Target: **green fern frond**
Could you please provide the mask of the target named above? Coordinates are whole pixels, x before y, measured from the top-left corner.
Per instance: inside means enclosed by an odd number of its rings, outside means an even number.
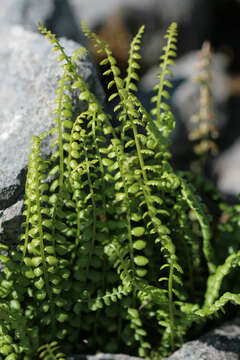
[[[214,254],[210,240],[211,238],[211,233],[210,229],[209,218],[204,212],[204,208],[203,203],[201,203],[194,193],[194,189],[191,189],[191,185],[187,185],[182,178],[181,182],[183,198],[186,200],[189,206],[194,212],[198,220],[202,230],[203,242],[203,252],[207,261],[209,272],[211,274],[215,273],[216,269]]]
[[[126,78],[124,80],[125,84],[125,88],[127,92],[131,90],[135,92],[137,88],[134,81],[133,83],[133,80],[138,81],[139,79],[138,74],[137,76],[136,70],[140,67],[137,62],[141,59],[141,55],[138,53],[140,49],[141,45],[141,40],[145,27],[141,26],[138,31],[138,32],[132,41],[130,47],[128,63],[127,74]]]
[[[240,255],[240,250],[236,253],[228,256],[223,265],[219,265],[217,268],[215,273],[208,278],[206,295],[205,296],[204,309],[206,306],[206,308],[212,305],[217,297],[218,297],[222,282],[224,277],[228,275],[232,269],[239,265]]]
[[[26,225],[25,240],[25,245],[24,250],[26,254],[26,244],[29,253],[34,255],[32,259],[25,256],[23,260],[26,265],[37,267],[42,263],[44,278],[49,299],[51,299],[51,293],[48,276],[47,265],[47,260],[44,249],[44,238],[45,228],[48,232],[52,225],[50,219],[43,219],[43,215],[41,209],[41,201],[44,201],[44,197],[43,193],[48,189],[48,184],[39,182],[46,179],[46,175],[40,171],[46,167],[40,156],[40,139],[37,137],[33,137],[33,144],[29,162],[28,173],[26,187],[26,199],[28,206],[30,205],[33,210],[34,207],[34,212],[27,218],[28,222]],[[32,239],[30,243],[29,237]]]
[[[167,356],[182,344],[193,324],[224,309],[226,302],[240,304],[239,293],[227,292],[225,288],[230,276],[235,276],[233,269],[238,266],[240,257],[238,240],[233,245],[239,230],[239,209],[226,210],[230,217],[218,230],[224,234],[234,230],[233,239],[224,246],[229,256],[224,262],[216,249],[216,261],[213,249],[209,212],[191,184],[198,186],[214,200],[220,201],[215,191],[205,182],[182,173],[175,172],[169,161],[169,137],[175,126],[175,121],[167,102],[169,94],[171,72],[168,68],[175,62],[177,27],[174,22],[167,31],[167,43],[161,58],[159,82],[154,89],[156,93],[152,100],[156,105],[153,114],[147,111],[135,96],[140,45],[144,27],[140,28],[131,45],[127,74],[123,81],[120,76],[120,71],[108,45],[83,24],[84,33],[93,40],[106,57],[100,64],[108,67],[103,74],[111,76],[107,89],[115,89],[108,101],[119,100],[114,109],[120,125],[113,128],[111,116],[106,113],[94,94],[88,88],[79,74],[77,63],[86,50],[80,50],[68,57],[56,36],[40,25],[41,32],[49,38],[59,56],[63,72],[56,93],[53,129],[34,138],[27,177],[24,215],[25,221],[20,245],[12,252],[1,244],[0,249],[8,251],[8,255],[0,254],[0,259],[4,264],[4,270],[0,275],[0,354],[33,357],[39,347],[38,356],[44,359],[64,359],[65,355],[59,352],[55,338],[65,353],[97,351],[117,352],[119,348],[135,353],[137,348],[140,356],[150,358],[156,350],[159,356]],[[86,111],[74,116],[71,92],[79,92],[79,99],[86,104]],[[41,153],[41,143],[47,135],[51,136],[52,155],[46,161]],[[221,243],[222,237],[217,235],[216,244]],[[204,281],[208,277],[206,295]]]
[[[66,358],[65,354],[61,352],[58,352],[58,350],[59,346],[57,346],[57,342],[54,341],[49,344],[43,345],[38,348],[39,356],[40,359],[47,360],[65,360]]]
[[[117,65],[116,63],[116,59],[113,57],[112,52],[109,47],[107,43],[101,39],[87,27],[86,22],[82,22],[82,27],[83,31],[88,38],[92,40],[94,40],[95,44],[98,48],[98,52],[100,53],[104,52],[106,54],[106,58],[100,63],[100,65],[104,65],[109,64],[109,69],[104,72],[103,75],[108,75],[112,74],[113,76],[114,82],[109,83],[109,87],[110,87],[114,84],[115,84],[117,88],[117,92],[110,95],[108,102],[112,101],[115,97],[120,96],[121,99],[126,99],[127,97],[127,93],[124,88],[124,83],[120,76],[120,70]]]
[[[136,341],[140,343],[140,345],[138,349],[138,353],[140,357],[142,357],[146,358],[149,354],[149,349],[151,349],[151,345],[144,339],[147,335],[147,331],[143,329],[143,325],[139,315],[139,311],[137,309],[133,308],[128,308],[128,313],[130,320],[130,327],[134,329],[135,334],[134,337]]]
[[[156,116],[156,123],[160,125],[161,123],[161,109],[164,104],[162,100],[163,98],[168,99],[169,97],[168,93],[166,89],[167,88],[171,87],[171,83],[166,78],[166,76],[170,77],[173,76],[171,72],[168,67],[174,65],[174,61],[173,58],[176,57],[176,47],[177,25],[176,23],[172,23],[168,29],[165,38],[167,38],[167,45],[163,47],[164,55],[162,55],[160,59],[162,60],[160,64],[161,72],[162,73],[158,76],[159,80],[159,84],[154,87],[154,89],[157,93],[153,100],[156,104],[155,110],[152,114]]]
[[[130,285],[127,290],[126,285],[124,289],[122,285],[120,285],[116,288],[114,288],[110,291],[106,289],[105,295],[103,292],[99,290],[97,296],[97,298],[88,300],[88,305],[91,310],[92,311],[96,311],[104,307],[104,305],[109,306],[113,303],[117,302],[117,301],[122,299],[123,296],[126,296],[130,294],[131,290],[131,286]]]
[[[212,304],[209,306],[202,308],[198,310],[194,313],[195,315],[201,317],[199,318],[208,317],[212,315],[215,314],[220,310],[222,310],[226,303],[230,302],[236,305],[240,305],[240,294],[235,294],[228,292],[226,292],[217,300]]]

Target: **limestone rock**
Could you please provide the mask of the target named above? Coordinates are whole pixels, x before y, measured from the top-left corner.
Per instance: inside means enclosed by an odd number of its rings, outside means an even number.
[[[67,358],[67,360],[143,360],[142,358],[131,356],[124,354],[108,354],[100,353],[96,355],[74,355]]]
[[[240,139],[238,138],[233,145],[221,154],[218,158],[215,163],[214,170],[214,175],[218,177],[217,185],[220,191],[231,196],[237,196],[240,192],[240,185],[239,181],[240,175],[240,167],[239,163],[240,153]]]
[[[48,41],[41,35],[24,30],[21,26],[13,26],[0,30],[1,41],[0,48],[0,74],[1,78],[0,89],[0,183],[0,210],[4,210],[10,207],[23,198],[28,161],[30,140],[32,135],[39,135],[52,127],[52,118],[51,111],[54,107],[55,90],[63,70],[57,61],[57,54],[52,51]],[[87,56],[79,62],[78,71],[88,86],[102,102],[104,97],[95,69]],[[62,39],[61,42],[69,56],[78,49],[80,45],[72,41]],[[76,93],[73,100],[77,105],[79,111],[83,111],[83,106],[79,101]],[[4,212],[0,216],[0,227],[4,227]],[[44,144],[44,152],[49,153],[48,143]],[[13,218],[19,216],[19,208],[14,215],[14,211],[11,212]]]
[[[240,318],[236,318],[234,321],[227,323],[221,327],[217,328],[201,337],[198,340],[187,343],[180,349],[168,358],[164,358],[163,360],[239,360],[240,356]]]
[[[22,223],[24,219],[22,215],[23,205],[23,200],[20,200],[16,202],[16,203],[9,207],[4,211],[2,211],[2,215],[0,212],[0,232],[1,239],[4,240],[8,241],[9,238],[13,241],[11,242],[17,242],[17,238],[18,238],[20,228]]]
[[[236,318],[220,327],[200,337],[198,340],[189,342],[182,346],[182,347],[169,357],[162,359],[163,360],[240,360],[240,318]],[[67,360],[143,360],[143,359],[123,354],[106,354],[100,353],[96,355],[74,355],[67,357]]]
[[[37,32],[37,25],[38,21],[52,31],[59,37],[63,36],[69,39],[77,41],[85,45],[85,40],[81,28],[81,23],[77,23],[75,19],[74,10],[68,0],[1,0],[0,11],[0,25],[4,26],[7,24],[23,26],[25,29]]]
[[[52,17],[54,12],[55,8],[54,0],[40,0],[42,1],[34,0],[1,0],[0,11],[0,25],[10,24],[14,25],[16,24],[21,25],[30,30],[37,30],[37,22],[39,21],[44,24],[46,23],[46,20]]]

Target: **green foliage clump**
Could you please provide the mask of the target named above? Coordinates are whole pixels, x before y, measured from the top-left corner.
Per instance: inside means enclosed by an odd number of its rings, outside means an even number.
[[[224,278],[239,265],[240,255],[239,244],[230,239],[230,246],[224,244],[227,258],[220,259],[214,245],[221,241],[221,235],[233,229],[239,233],[239,208],[231,209],[228,222],[220,226],[216,240],[213,241],[212,219],[208,208],[197,194],[194,184],[198,184],[216,200],[218,195],[205,180],[186,173],[176,173],[170,163],[169,136],[174,129],[175,123],[173,115],[165,100],[169,98],[168,89],[171,85],[171,70],[176,54],[177,25],[173,22],[165,35],[166,41],[160,61],[160,72],[152,101],[156,105],[151,114],[144,108],[136,96],[140,55],[139,50],[144,27],[140,28],[130,47],[129,65],[125,79],[121,78],[119,69],[108,45],[83,25],[84,33],[97,44],[99,52],[106,53],[101,65],[107,66],[103,75],[109,76],[108,88],[115,88],[109,99],[119,98],[118,104],[114,109],[119,125],[113,128],[111,118],[88,88],[77,71],[77,61],[86,53],[81,49],[69,57],[55,36],[39,24],[40,30],[53,44],[63,68],[63,75],[58,84],[54,124],[53,130],[33,138],[26,184],[23,232],[16,250],[0,257],[5,266],[0,278],[0,359],[36,359],[64,359],[63,353],[92,353],[97,351],[114,352],[123,351],[146,358],[167,356],[184,342],[191,326],[222,310],[227,301],[240,305],[240,294],[221,289]],[[75,118],[70,92],[77,90],[80,94],[79,98],[86,103],[86,110]],[[47,136],[52,136],[52,155],[46,159],[41,152],[41,142]],[[2,244],[0,249],[7,251],[8,247]],[[57,353],[56,340],[62,352]]]

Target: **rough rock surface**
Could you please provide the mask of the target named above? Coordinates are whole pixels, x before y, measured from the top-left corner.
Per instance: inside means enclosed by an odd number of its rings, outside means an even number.
[[[178,0],[102,0],[91,0],[91,7],[88,0],[68,0],[74,15],[74,19],[79,29],[83,20],[85,20],[90,28],[98,29],[105,26],[114,15],[125,28],[130,35],[130,38],[136,34],[140,26],[145,24],[146,28],[141,43],[141,66],[145,69],[154,65],[158,62],[164,43],[164,38],[165,32],[171,22],[177,22],[179,26],[179,45],[178,54],[181,55],[191,50],[200,48],[204,40],[208,39],[211,24],[212,10],[214,1],[210,2],[205,0],[181,0],[181,7]],[[112,21],[112,32],[114,32],[116,22]]]
[[[217,328],[201,337],[197,341],[192,341],[186,344],[172,355],[169,357],[162,360],[240,360],[240,318],[236,318],[234,321],[227,323],[221,327]]]
[[[71,6],[70,0],[54,0],[54,11],[52,15],[46,20],[45,25],[55,33],[59,37],[65,37],[69,39],[73,40],[85,45],[86,39],[81,29],[81,21],[84,20],[84,16],[79,23],[77,13],[75,8]],[[89,7],[91,7],[91,3],[90,5]],[[28,0],[33,1],[35,0]]]
[[[217,185],[220,190],[225,193],[232,196],[237,196],[240,192],[240,185],[239,181],[240,175],[240,165],[239,161],[240,157],[240,139],[238,138],[233,145],[221,154],[218,158],[215,163],[214,170],[214,175],[218,177]]]
[[[226,323],[221,327],[217,328],[201,337],[198,340],[187,343],[181,348],[169,357],[162,359],[163,360],[240,360],[240,318],[237,318],[232,321]],[[68,357],[67,360],[141,360],[141,358],[129,356],[124,354],[103,354],[101,353],[96,355],[73,355]]]
[[[67,360],[143,360],[142,358],[130,356],[125,354],[108,354],[100,353],[96,355],[73,355],[67,358]]]
[[[63,71],[57,61],[57,54],[52,51],[48,41],[43,36],[25,30],[20,26],[12,26],[0,31],[1,42],[0,47],[0,74],[1,78],[0,89],[0,200],[0,210],[7,209],[23,198],[31,135],[39,135],[52,126],[52,117],[50,113],[54,106],[55,91],[57,86],[57,82]],[[96,72],[91,62],[86,56],[79,64],[79,72],[91,90],[103,101],[104,96],[98,80]],[[66,51],[70,56],[79,46],[76,42],[61,39]],[[14,225],[11,221],[14,217],[19,217],[19,207],[13,207],[7,217],[7,221]],[[0,215],[0,228],[4,229],[5,214],[3,211]],[[6,228],[3,237],[8,238],[9,234]],[[46,142],[44,151],[48,152],[48,146]],[[80,110],[82,105],[78,103]]]
[[[33,0],[1,0],[0,11],[0,25],[10,24],[14,25],[15,24],[21,25],[30,30],[37,30],[37,22],[39,21],[45,25],[46,20],[52,18],[55,8],[54,0],[43,0],[39,1]]]
[[[1,213],[1,210],[0,213],[0,233],[2,233],[2,239],[8,241],[9,238],[13,241],[17,240],[16,236],[19,228],[24,219],[22,215],[23,204],[23,200],[20,200],[16,202],[16,203],[9,207]]]
[[[34,0],[1,0],[0,9],[0,26],[11,25],[20,25],[29,30],[36,32],[38,27],[37,25],[38,21],[52,31],[59,37],[63,36],[81,43],[85,45],[85,40],[81,28],[81,23],[76,22],[74,13],[75,9],[71,5],[68,0],[40,0],[42,1]]]
[[[124,18],[130,29],[134,29],[134,34],[139,26],[145,23],[146,29],[143,39],[142,46],[143,63],[149,67],[155,65],[158,61],[164,41],[164,34],[171,22],[177,22],[179,27],[179,34],[178,38],[181,45],[178,50],[179,55],[185,54],[188,51],[200,48],[204,40],[208,38],[211,14],[213,3],[205,0],[183,0],[180,7],[178,0],[150,0],[136,4],[130,3],[126,5],[124,12]]]
[[[126,4],[136,6],[148,6],[146,0],[101,0],[103,1],[95,0],[91,0],[91,6],[89,6],[89,0],[69,0],[69,3],[72,8],[78,26],[81,26],[81,20],[85,20],[90,27],[95,26],[100,23],[106,18]]]
[[[199,104],[200,88],[199,83],[194,82],[193,80],[196,75],[198,70],[196,66],[199,62],[199,52],[194,51],[178,59],[175,64],[171,69],[173,76],[172,83],[174,88],[168,89],[170,96],[169,102],[176,119],[176,127],[173,133],[173,145],[172,150],[174,154],[186,154],[189,148],[188,134],[197,126],[191,120],[192,115],[198,111],[199,111]],[[221,54],[215,54],[213,58],[212,75],[213,73],[212,90],[212,94],[215,106],[214,110],[215,112],[216,127],[219,131],[226,122],[226,104],[229,93],[226,78],[225,70],[227,63],[226,58]],[[152,90],[157,83],[156,77],[159,72],[159,67],[155,66],[150,69],[142,78],[140,81],[140,89],[145,98],[148,102],[145,106],[149,109],[152,105],[150,100],[153,95]]]
[[[185,125],[189,133],[195,126],[190,120],[193,114],[199,111],[200,84],[193,80],[199,72],[197,66],[200,61],[200,52],[191,52],[178,60],[173,68],[174,77],[177,79],[185,79],[176,90],[172,99],[173,105],[178,112],[178,116]],[[216,124],[217,129],[221,129],[226,122],[226,105],[229,94],[228,82],[226,74],[227,60],[223,54],[214,54],[212,57],[212,64],[211,68],[212,78],[211,86]]]

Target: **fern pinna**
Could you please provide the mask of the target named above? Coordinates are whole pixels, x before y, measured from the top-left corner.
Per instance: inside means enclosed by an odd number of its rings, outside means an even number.
[[[56,354],[56,340],[64,353],[78,352],[85,353],[100,351],[136,353],[145,358],[168,355],[182,343],[192,324],[217,312],[229,301],[239,304],[239,295],[220,291],[223,280],[239,262],[238,251],[219,262],[213,252],[211,234],[211,220],[207,208],[196,194],[186,173],[176,173],[170,164],[169,136],[174,129],[175,121],[172,112],[164,100],[169,98],[168,89],[171,85],[171,70],[176,54],[177,25],[172,23],[166,33],[167,42],[160,60],[159,82],[154,88],[152,102],[156,104],[155,109],[150,113],[144,108],[136,96],[140,55],[139,50],[144,27],[140,28],[131,45],[126,78],[122,79],[119,69],[108,45],[93,33],[83,24],[84,33],[96,43],[99,52],[106,54],[101,66],[108,66],[103,75],[110,77],[108,88],[115,89],[108,100],[119,99],[118,105],[114,109],[119,126],[113,127],[110,117],[84,82],[77,71],[77,61],[87,53],[82,48],[70,57],[53,34],[39,24],[39,29],[53,44],[63,68],[63,77],[58,81],[54,126],[49,132],[33,138],[26,185],[24,230],[17,249],[7,256],[1,254],[1,261],[5,263],[4,271],[0,275],[1,282],[0,291],[0,359],[32,359],[37,357],[37,348],[40,358],[58,359],[65,356],[60,352]],[[80,100],[86,103],[85,111],[76,116],[71,99],[72,92],[78,92]],[[52,155],[46,159],[41,152],[41,142],[47,135],[52,137]],[[205,294],[204,276],[209,277]],[[4,244],[0,250],[8,250]]]

